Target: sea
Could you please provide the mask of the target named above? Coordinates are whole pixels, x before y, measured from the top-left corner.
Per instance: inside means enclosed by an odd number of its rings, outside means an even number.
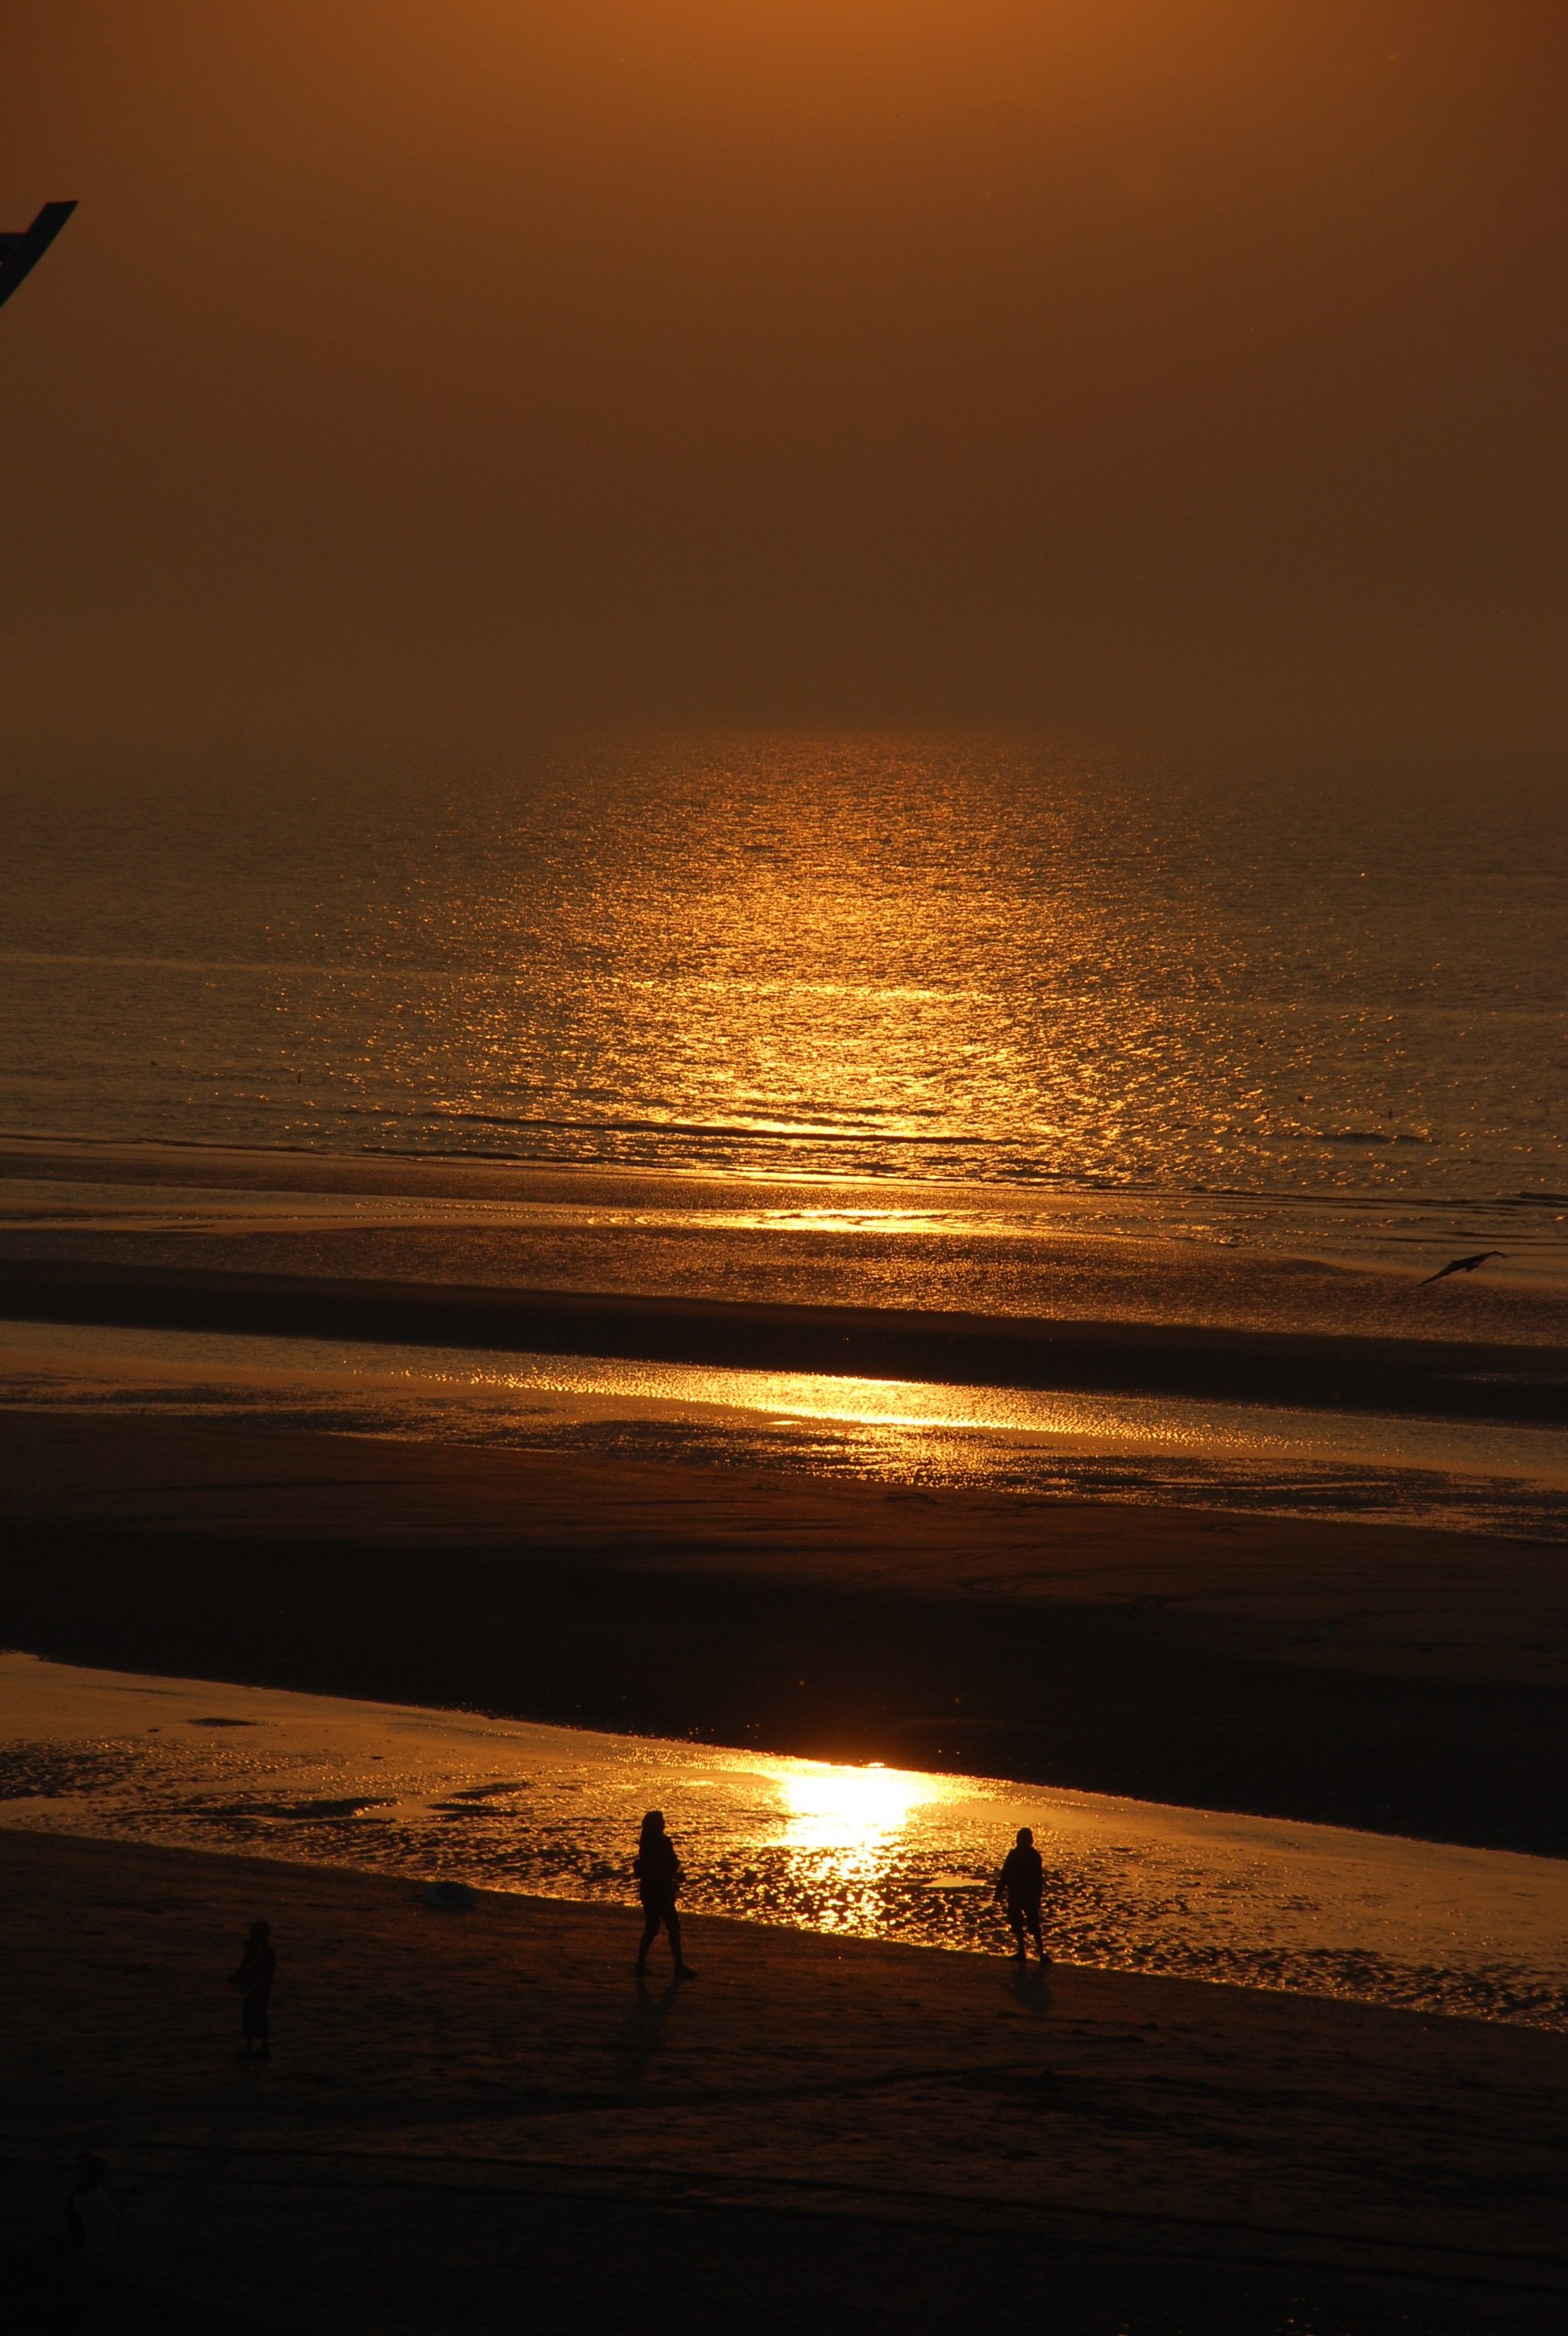
[[[308,770],[242,752],[176,769],[14,771],[0,785],[0,1260],[39,1255],[677,1296],[1568,1346],[1568,793],[1541,774],[1157,766],[1003,738],[743,735],[539,746],[460,765],[397,748]],[[1550,1538],[1568,1537],[1568,1430],[1160,1400],[1124,1401],[745,1372],[122,1332],[91,1336],[15,1321],[0,1327],[0,1402],[212,1411],[373,1432],[585,1445],[668,1456],[1449,1524]],[[1484,1267],[1432,1280],[1452,1258],[1483,1252]]]
[[[0,1319],[0,1406],[224,1420],[1068,1497],[1380,1522],[1568,1543],[1568,1429],[1513,1398],[1568,1382],[1568,795],[1515,774],[1158,769],[987,738],[749,736],[559,745],[462,768],[394,750],[342,769],[277,768],[257,754],[175,772],[13,774],[0,789],[0,1263],[37,1259],[1232,1329],[1500,1345],[1494,1411],[1454,1421],[1350,1407],[925,1383],[787,1370]],[[989,1886],[998,1844],[1023,1818],[1047,1846],[1057,1956],[1559,2028],[1568,2020],[1560,1863],[974,1778],[945,1777],[67,1667],[1,1653],[0,1822],[589,1898],[624,1897],[635,1814],[653,1794],[673,1811],[702,1906],[753,1919],[995,1952]]]

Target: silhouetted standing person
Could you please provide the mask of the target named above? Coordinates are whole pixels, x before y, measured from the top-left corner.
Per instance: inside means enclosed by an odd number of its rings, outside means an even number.
[[[1034,1844],[1031,1828],[1019,1828],[1015,1845],[1005,1861],[996,1887],[996,1900],[1006,1906],[1007,1920],[1014,1936],[1017,1959],[1026,1961],[1025,1931],[1032,1934],[1042,1965],[1049,1961],[1043,1946],[1040,1914],[1043,1883],[1043,1862]]]
[[[253,1923],[239,1966],[229,1981],[241,1991],[242,2047],[247,2053],[256,2051],[260,2058],[269,2058],[269,2000],[276,1971],[276,1955],[270,1942],[269,1925],[265,1920]]]
[[[677,1979],[694,1975],[683,1959],[679,1920],[676,1901],[683,1876],[676,1850],[666,1830],[663,1811],[650,1810],[644,1817],[634,1870],[645,1914],[645,1925],[635,1967],[639,1977],[646,1973],[648,1954],[662,1926],[667,1931]]]

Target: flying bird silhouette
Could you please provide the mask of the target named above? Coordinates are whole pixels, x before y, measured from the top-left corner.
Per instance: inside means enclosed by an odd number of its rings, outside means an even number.
[[[1505,1253],[1495,1251],[1485,1251],[1453,1260],[1437,1272],[1423,1279],[1417,1286],[1426,1286],[1456,1273],[1474,1271],[1490,1259],[1501,1257]]]
[[[73,200],[46,203],[25,230],[0,234],[0,306],[6,300],[35,266],[77,206]]]

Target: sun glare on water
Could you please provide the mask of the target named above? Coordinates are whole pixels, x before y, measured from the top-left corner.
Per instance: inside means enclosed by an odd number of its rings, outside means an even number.
[[[891,1878],[892,1855],[915,1810],[943,1796],[940,1778],[878,1767],[791,1764],[771,1772],[778,1789],[783,1828],[780,1844],[813,1901],[818,1922],[825,1929],[863,1932],[873,1925],[879,1903]]]

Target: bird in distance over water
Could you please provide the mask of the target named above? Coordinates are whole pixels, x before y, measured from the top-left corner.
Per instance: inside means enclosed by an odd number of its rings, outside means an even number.
[[[663,1812],[656,1809],[648,1812],[643,1820],[638,1854],[634,1867],[645,1915],[645,1926],[635,1968],[639,1978],[646,1973],[648,1954],[662,1925],[667,1931],[677,1979],[694,1976],[683,1957],[679,1920],[675,1903],[683,1876],[676,1850],[667,1832]]]
[[[1453,1260],[1437,1272],[1425,1278],[1418,1286],[1427,1286],[1454,1274],[1473,1272],[1491,1259],[1502,1257],[1505,1253],[1496,1251],[1485,1251]]]
[[[0,233],[0,305],[4,304],[37,263],[76,208],[74,200],[45,203],[26,230]]]

